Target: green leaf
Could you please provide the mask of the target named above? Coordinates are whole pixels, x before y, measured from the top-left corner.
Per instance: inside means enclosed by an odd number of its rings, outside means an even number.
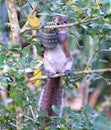
[[[15,98],[16,94],[16,92],[14,91],[10,91],[10,96],[11,98]]]
[[[37,53],[42,56],[43,54],[43,49],[40,43],[38,42],[34,43],[34,44],[37,50]]]
[[[75,112],[73,110],[69,113],[69,117],[75,119],[79,119],[79,114]]]
[[[65,118],[60,118],[60,124],[65,124],[66,122]]]
[[[52,12],[50,6],[46,6],[44,10],[49,13],[51,13]]]
[[[23,88],[23,92],[26,97],[30,95],[30,90],[25,88]]]
[[[41,110],[39,112],[40,116],[48,116],[48,115],[47,111]]]
[[[60,114],[60,108],[58,106],[54,105],[52,107],[53,111],[57,114]]]
[[[12,47],[8,50],[10,51],[17,54],[20,54],[20,46],[18,45],[13,45],[15,46],[10,46]]]
[[[87,6],[88,4],[88,0],[84,0],[84,6]]]
[[[45,127],[45,130],[49,130],[49,128],[47,127]]]
[[[71,112],[71,108],[69,106],[65,106],[63,110],[63,113],[66,115],[70,113]]]
[[[91,112],[92,112],[92,110],[90,106],[88,105],[87,104],[84,108],[86,111]]]
[[[24,57],[29,53],[29,49],[27,48],[23,48],[22,53],[23,58]]]
[[[108,116],[107,118],[104,114],[100,114],[97,118],[96,120],[103,121],[101,122],[108,121]]]
[[[13,47],[12,45],[10,49],[20,49],[20,46],[18,45],[14,45]]]
[[[4,43],[0,43],[0,47],[1,46],[6,49],[8,49],[8,46]]]
[[[16,92],[15,94],[16,94],[14,98],[14,100],[17,106],[21,106],[22,104],[22,98],[20,94],[20,92]]]

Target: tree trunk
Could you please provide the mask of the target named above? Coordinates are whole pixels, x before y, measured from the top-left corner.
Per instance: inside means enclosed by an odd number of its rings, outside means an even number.
[[[14,2],[14,0],[6,0],[6,3],[8,14],[10,25],[11,32],[12,36],[12,44],[15,45],[20,45],[22,50],[22,44],[20,34],[20,29],[17,15],[16,6]],[[23,115],[22,109],[19,107],[15,105],[16,109],[16,124],[17,130],[22,130],[23,126],[20,124],[21,119],[22,121],[22,116],[20,115]],[[13,55],[17,58],[18,58],[21,56],[19,55]]]

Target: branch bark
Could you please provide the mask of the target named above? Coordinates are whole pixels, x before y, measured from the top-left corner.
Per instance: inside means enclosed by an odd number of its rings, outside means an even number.
[[[14,1],[15,0],[6,0],[8,14],[10,23],[11,32],[12,36],[12,40],[13,44],[17,44],[21,45],[21,44],[20,29],[17,15],[16,7]]]
[[[98,73],[111,72],[111,68],[107,68],[105,69],[92,70],[88,70],[80,71],[72,72],[71,74],[75,75],[88,74]],[[36,78],[31,78],[25,82],[33,82],[37,80],[43,80],[48,79],[48,76],[44,75],[45,76],[41,76]],[[67,76],[65,74],[61,73],[59,74],[55,74],[57,75],[52,76],[52,78],[62,77]]]
[[[89,47],[90,45],[89,50],[89,58],[87,63],[86,66],[85,70],[91,70],[92,66],[92,61],[95,56],[96,52],[96,50],[94,53],[94,44],[95,44],[93,39],[90,35],[89,38]],[[84,106],[88,104],[89,92],[89,88],[91,81],[91,79],[86,77],[90,76],[88,75],[85,76],[86,84],[84,91],[83,103],[83,107]]]
[[[17,15],[16,6],[14,2],[14,0],[6,0],[7,9],[9,18],[10,25],[12,37],[12,44],[17,45],[15,44],[21,45],[21,50],[22,48],[22,42],[20,34],[20,30],[19,23]],[[17,130],[22,130],[23,127],[20,122],[22,119],[22,115],[23,111],[22,111],[21,107],[15,105],[16,113],[16,124]],[[20,54],[18,55],[19,54],[15,55],[13,55],[15,56],[13,57],[20,58]]]
[[[82,20],[72,23],[61,25],[45,26],[44,29],[55,28],[59,28],[70,27],[75,26],[86,23],[94,21],[99,19],[99,17],[96,17],[92,18],[86,18]],[[36,28],[24,27],[26,28],[22,28],[20,32],[21,34],[25,32],[25,31],[34,30],[39,30],[43,28],[39,27],[41,28]]]

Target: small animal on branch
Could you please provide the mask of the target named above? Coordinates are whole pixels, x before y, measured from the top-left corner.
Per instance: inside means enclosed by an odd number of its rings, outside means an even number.
[[[70,53],[70,51],[68,45],[68,29],[66,26],[65,28],[53,29],[55,28],[49,29],[45,29],[41,31],[42,44],[45,46],[44,59],[43,57],[44,63],[44,68],[48,76],[49,77],[50,77],[46,84],[43,88],[43,90],[41,94],[39,102],[39,106],[40,110],[44,110],[47,111],[48,115],[51,116],[58,116],[61,114],[62,108],[62,86],[61,79],[60,77],[56,78],[50,78],[55,74],[60,73],[64,73],[67,75],[71,72],[73,63],[73,59]],[[69,18],[56,16],[54,23],[54,25],[68,24]],[[60,112],[59,114],[54,112],[52,108],[53,105],[57,105],[60,110]],[[49,27],[49,24],[48,25]]]

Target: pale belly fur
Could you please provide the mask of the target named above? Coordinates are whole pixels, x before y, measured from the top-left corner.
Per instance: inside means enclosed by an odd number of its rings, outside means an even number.
[[[63,50],[61,45],[58,44],[56,48],[52,49],[47,49],[44,54],[44,64],[45,70],[55,74],[57,73],[64,72],[67,70],[71,70],[72,66],[73,63],[72,58],[67,58]]]

